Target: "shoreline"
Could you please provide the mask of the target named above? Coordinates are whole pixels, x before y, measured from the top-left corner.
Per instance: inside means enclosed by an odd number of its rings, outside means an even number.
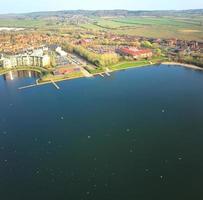
[[[135,66],[123,67],[125,68],[112,69],[111,68],[110,73],[113,72],[125,70],[136,68],[145,67],[149,67],[155,65],[166,65],[170,66],[175,65],[183,67],[190,69],[199,70],[203,71],[203,68],[199,67],[194,65],[181,63],[175,62],[160,62],[158,63],[148,63],[140,65]],[[82,78],[85,78],[85,76],[77,76],[75,77],[65,77],[57,79],[57,77],[54,81],[54,79],[50,80],[42,81],[44,80],[40,81],[38,78],[36,81],[36,86],[44,85],[46,84],[50,84],[52,80],[55,82],[60,82],[70,80]],[[11,69],[11,70],[0,73],[0,76],[5,74],[9,72],[10,71],[15,71],[27,70],[36,71],[40,73],[40,70],[38,69],[32,69],[28,68],[28,69],[23,68],[19,69],[15,68],[16,69]],[[105,72],[101,72],[97,73],[92,73],[93,77],[101,74],[105,74]]]
[[[121,71],[135,68],[146,67],[152,66],[157,64],[157,65],[162,63],[151,63],[153,64],[147,63],[147,64],[135,66],[131,66],[123,68],[117,69],[110,69],[109,73],[115,72],[117,71]],[[87,78],[84,76],[79,76],[77,77],[70,77],[58,79],[53,79],[54,82],[60,82],[68,80],[71,80],[79,78]],[[106,72],[104,71],[102,72],[97,72],[92,74],[92,77],[99,76],[102,74],[106,74]],[[51,80],[46,80],[48,81],[37,82],[40,84],[38,85],[43,84],[47,84],[51,82]],[[91,78],[90,76],[89,78]]]
[[[119,71],[126,70],[134,68],[147,67],[152,66],[157,64],[157,65],[161,63],[155,63],[149,64],[151,63],[147,63],[145,64],[134,66],[130,66],[121,68],[113,69],[110,68],[111,72],[112,72],[116,71],[114,72]]]
[[[113,70],[111,69],[110,73],[113,72],[121,71],[130,69],[144,67],[148,67],[156,65],[172,65],[170,66],[174,65],[181,66],[186,68],[198,70],[202,70],[203,72],[203,68],[193,65],[180,63],[174,62],[162,62],[158,63],[148,63],[144,65],[132,66],[127,67],[118,69],[113,69]],[[72,77],[59,79],[54,80],[54,82],[60,82],[70,80],[81,78],[85,78],[85,76],[80,76],[76,77]],[[38,83],[38,85],[42,85],[51,83],[51,80],[47,81],[44,82],[44,81]],[[94,78],[94,76],[99,76],[101,74],[105,74],[105,72],[101,72],[92,74]]]
[[[47,71],[46,70],[39,67],[14,67],[16,68],[6,69],[0,70],[0,76],[3,75],[4,75],[8,73],[11,71],[32,71],[40,73],[40,75],[43,71]]]
[[[199,70],[203,71],[203,68],[199,67],[195,65],[189,64],[180,63],[176,62],[164,62],[160,64],[167,65],[175,65],[180,66],[191,69]]]

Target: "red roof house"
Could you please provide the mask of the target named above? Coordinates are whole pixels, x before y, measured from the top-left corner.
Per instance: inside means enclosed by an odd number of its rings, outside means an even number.
[[[151,50],[149,49],[139,49],[135,48],[123,47],[125,48],[121,48],[117,50],[117,54],[118,53],[125,56],[130,56],[136,59],[143,58],[148,58],[153,56],[151,55],[153,55]]]

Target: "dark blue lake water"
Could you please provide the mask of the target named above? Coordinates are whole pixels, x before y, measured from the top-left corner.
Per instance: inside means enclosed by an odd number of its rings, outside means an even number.
[[[88,79],[84,78],[58,83],[61,89],[57,91],[52,84],[18,91],[18,87],[34,83],[36,74],[9,74],[5,76],[0,76],[0,200],[114,200],[180,200],[203,199],[203,192],[202,188],[203,180],[203,72],[191,70],[176,66],[171,67],[163,65],[133,69],[112,73],[111,77],[97,77]]]

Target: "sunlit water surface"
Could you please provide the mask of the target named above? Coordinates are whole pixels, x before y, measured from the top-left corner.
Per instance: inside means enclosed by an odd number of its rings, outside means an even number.
[[[112,73],[110,77],[84,78],[58,83],[60,90],[56,90],[52,84],[21,90],[17,88],[34,83],[37,77],[36,73],[15,73],[0,77],[0,199],[5,200],[112,200],[180,200],[203,199],[202,185],[203,181],[203,72],[191,70],[176,66],[169,67],[161,65],[134,69]]]

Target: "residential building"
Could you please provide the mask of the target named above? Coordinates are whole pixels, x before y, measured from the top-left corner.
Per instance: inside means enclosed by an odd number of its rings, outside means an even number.
[[[2,62],[2,66],[7,69],[8,69],[12,68],[11,61],[9,58],[3,58]]]
[[[149,58],[152,57],[153,54],[151,50],[149,49],[139,49],[132,47],[126,47],[118,49],[115,51],[120,54],[120,55],[133,57],[135,59]]]
[[[50,57],[47,55],[43,55],[41,59],[43,60],[41,61],[42,63],[41,62],[42,67],[45,67],[50,65]]]
[[[67,56],[67,52],[63,51],[61,47],[58,47],[54,50],[61,56],[65,56],[63,57]]]
[[[12,56],[8,58],[2,58],[1,62],[0,62],[4,68],[10,68],[18,66],[34,66],[45,67],[50,65],[50,57],[48,55],[38,56],[22,55],[15,55],[17,56]]]

